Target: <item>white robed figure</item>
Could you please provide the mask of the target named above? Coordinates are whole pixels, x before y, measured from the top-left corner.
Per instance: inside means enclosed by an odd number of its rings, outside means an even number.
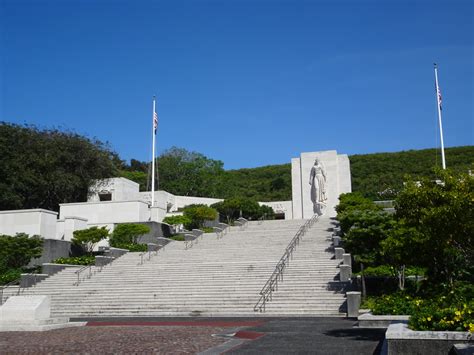
[[[323,215],[323,207],[326,206],[327,197],[326,194],[326,173],[323,165],[321,161],[316,157],[313,167],[311,169],[309,183],[311,186],[311,200],[313,203],[313,212],[319,215]]]

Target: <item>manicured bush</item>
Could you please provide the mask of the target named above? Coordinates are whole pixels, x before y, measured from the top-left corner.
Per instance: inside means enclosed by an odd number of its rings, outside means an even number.
[[[183,225],[188,225],[191,223],[191,219],[189,217],[182,215],[178,215],[174,216],[169,216],[164,218],[163,221],[163,222],[174,226]]]
[[[108,237],[109,233],[108,229],[105,227],[97,228],[99,227],[92,227],[87,229],[74,231],[73,234],[72,243],[79,246],[83,249],[86,254],[91,254],[93,250],[97,243],[104,239]]]
[[[148,248],[146,244],[140,244],[131,243],[127,244],[121,244],[120,247],[122,249],[126,249],[130,251],[131,252],[142,252],[147,251]]]
[[[136,244],[139,237],[150,232],[150,228],[146,225],[142,224],[138,224],[124,223],[116,226],[109,239],[110,246],[120,248],[129,249],[131,244]]]
[[[185,228],[189,230],[196,228],[202,228],[205,221],[211,221],[217,219],[217,212],[214,208],[204,205],[194,204],[196,205],[192,205],[186,206],[183,210],[183,214],[190,222],[185,224]]]
[[[184,235],[176,234],[178,235],[173,235],[168,238],[176,241],[184,241]]]
[[[64,258],[66,257],[55,259],[52,263],[60,264],[79,265],[94,265],[95,263],[95,256],[87,255],[83,255],[85,256],[76,257],[72,257]]]

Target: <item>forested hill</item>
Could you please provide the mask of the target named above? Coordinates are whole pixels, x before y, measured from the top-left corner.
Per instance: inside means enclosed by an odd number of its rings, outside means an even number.
[[[142,191],[147,189],[149,164],[132,159],[130,163],[124,161],[107,145],[98,140],[85,137],[73,132],[65,132],[55,129],[40,129],[34,126],[14,124],[0,121],[0,210],[35,208],[58,210],[60,203],[86,201],[89,187],[94,179],[122,176],[138,182]],[[224,170],[224,163],[182,148],[172,147],[161,154],[157,159],[159,169],[158,188],[177,195],[225,198],[238,197],[248,197],[261,201],[291,200],[291,164],[265,166],[251,169]],[[373,199],[387,199],[393,197],[393,192],[401,188],[405,174],[434,177],[432,168],[440,163],[439,153],[434,149],[350,156],[353,189]],[[474,146],[446,148],[447,167],[459,171],[474,170]]]
[[[393,192],[401,188],[405,175],[434,177],[433,167],[441,165],[441,159],[439,150],[433,149],[426,149],[422,150],[414,150],[391,153],[381,153],[350,156],[352,185],[353,191],[358,191],[371,198],[376,199],[393,198]],[[229,189],[224,197],[235,196],[256,196],[259,201],[291,200],[291,164],[266,166],[252,169],[244,169],[225,171]],[[447,167],[454,170],[466,172],[470,169],[474,170],[474,146],[448,148],[445,150]]]

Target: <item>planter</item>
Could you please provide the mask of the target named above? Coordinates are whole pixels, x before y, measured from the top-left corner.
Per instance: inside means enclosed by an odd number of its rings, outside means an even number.
[[[473,334],[469,332],[435,331],[414,331],[409,329],[406,323],[390,324],[385,334],[387,345],[388,355],[422,354],[439,355],[447,355],[455,344],[465,344],[470,343],[473,339]]]

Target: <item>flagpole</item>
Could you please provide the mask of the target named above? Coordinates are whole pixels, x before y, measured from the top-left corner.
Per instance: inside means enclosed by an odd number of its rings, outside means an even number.
[[[153,102],[152,123],[152,173],[151,200],[151,204],[152,208],[154,205],[154,201],[155,183],[155,138],[156,134],[155,121],[155,104],[156,106],[155,100],[155,96],[153,96]]]
[[[445,154],[444,149],[443,130],[442,126],[441,107],[441,100],[440,91],[438,83],[438,74],[437,65],[435,62],[434,64],[435,80],[436,90],[437,104],[438,112],[438,116],[440,131],[441,154],[442,156],[442,165],[443,169],[446,169]]]

